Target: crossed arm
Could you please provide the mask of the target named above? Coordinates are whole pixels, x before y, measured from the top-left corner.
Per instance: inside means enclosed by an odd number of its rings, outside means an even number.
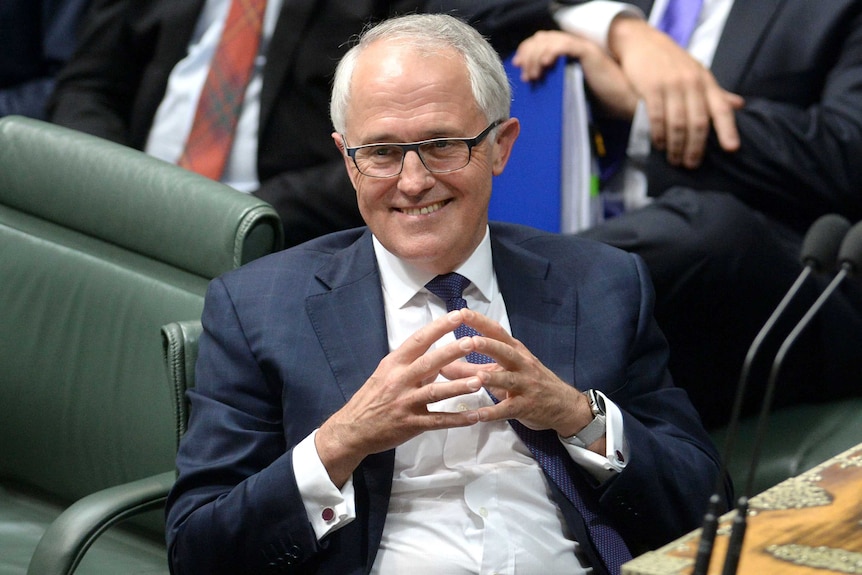
[[[745,103],[741,97],[721,88],[710,71],[664,34],[640,19],[621,14],[613,20],[609,30],[607,50],[585,37],[558,30],[541,31],[522,41],[512,61],[522,69],[522,81],[536,80],[560,56],[579,59],[588,86],[606,113],[618,118],[633,119],[639,100],[643,100],[648,115],[653,147],[665,151],[669,164],[694,169],[702,162],[710,127],[714,129],[722,148],[729,153],[737,150],[740,144],[734,114]]]

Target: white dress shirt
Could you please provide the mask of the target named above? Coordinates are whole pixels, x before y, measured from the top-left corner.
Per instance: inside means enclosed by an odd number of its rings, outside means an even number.
[[[178,162],[190,132],[199,99],[230,8],[231,0],[207,0],[192,35],[186,57],[176,64],[169,77],[165,95],[155,115],[145,148],[146,153],[175,164]],[[251,192],[258,189],[257,159],[260,100],[268,44],[273,32],[283,0],[268,0],[265,13],[261,41],[250,81],[246,90],[232,148],[221,181],[243,192]]]
[[[607,184],[605,192],[623,196],[626,210],[635,209],[649,203],[647,195],[647,183],[644,167],[650,152],[650,128],[644,102],[640,100],[633,121],[627,151],[628,160],[623,167]],[[619,2],[604,0],[595,0],[582,5],[562,8],[555,15],[555,19],[563,30],[589,38],[608,50],[608,34],[611,22],[617,15],[624,14],[644,18],[639,8]],[[733,5],[733,0],[703,0],[702,9],[686,50],[697,60],[706,67],[710,66],[728,15]],[[648,21],[655,27],[660,20],[669,0],[655,0]]]
[[[372,574],[407,573],[412,575],[517,573],[574,574],[591,572],[579,559],[579,549],[550,494],[544,474],[521,439],[505,420],[452,429],[426,432],[396,448],[393,485],[382,539]],[[390,349],[395,349],[416,330],[446,313],[445,304],[423,287],[433,277],[412,268],[385,250],[375,237],[374,246],[380,270]],[[355,518],[352,480],[340,492],[330,481],[313,445],[314,433],[294,448],[293,461],[297,483],[312,525],[319,539]],[[488,232],[475,253],[456,271],[472,281],[463,294],[469,307],[486,315],[510,330],[505,305],[493,272]],[[572,458],[601,481],[621,470],[628,459],[621,412],[608,400],[607,457],[564,443]],[[484,389],[430,405],[428,409],[446,411],[471,410],[494,404]],[[455,339],[451,331],[438,342],[440,346]]]

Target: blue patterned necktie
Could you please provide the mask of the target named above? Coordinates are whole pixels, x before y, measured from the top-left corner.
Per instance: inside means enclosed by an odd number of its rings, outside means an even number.
[[[576,482],[586,489],[583,479],[577,470],[569,470],[574,464],[553,430],[532,430],[513,418],[509,422],[546,474],[571,502],[584,520],[587,535],[611,575],[619,575],[622,564],[633,557],[619,534],[598,512],[597,501],[589,501],[582,497]],[[471,281],[455,272],[434,277],[425,287],[446,303],[447,312],[467,307],[462,292]],[[475,329],[462,324],[454,330],[456,338],[480,335]],[[494,359],[472,351],[466,358],[470,363],[491,363]],[[587,545],[582,535],[577,534],[580,545]],[[496,404],[499,400],[489,392],[490,397]]]
[[[702,0],[669,0],[661,19],[657,26],[658,29],[666,33],[680,46],[684,48],[688,46],[691,36],[696,27],[699,14],[702,7]]]
[[[448,312],[468,307],[466,301],[463,297],[463,291],[471,281],[459,274],[453,272],[437,276],[425,285],[429,291],[444,301]],[[476,330],[462,323],[454,330],[455,338],[469,337],[480,335]],[[466,356],[467,362],[483,364],[495,362],[490,357],[476,352],[472,352]]]

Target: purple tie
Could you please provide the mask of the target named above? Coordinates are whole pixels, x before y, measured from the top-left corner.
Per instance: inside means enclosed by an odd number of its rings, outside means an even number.
[[[679,45],[684,48],[687,47],[691,36],[696,26],[698,18],[702,5],[702,0],[669,0],[661,19],[657,27],[660,30],[666,33]]]
[[[597,512],[598,505],[596,500],[586,501],[575,482],[587,489],[578,471],[567,469],[575,466],[553,430],[533,430],[511,418],[510,424],[528,448],[548,477],[553,481],[579,512],[585,523],[586,533],[611,575],[620,575],[622,564],[633,557],[618,532]],[[435,277],[424,287],[446,302],[447,312],[468,307],[462,295],[464,289],[471,281],[455,272]],[[462,324],[454,330],[456,338],[480,335],[475,329]],[[466,358],[470,363],[491,363],[494,359],[472,351]],[[576,532],[579,543],[586,546],[589,542]],[[489,392],[490,397],[496,404],[499,400]]]

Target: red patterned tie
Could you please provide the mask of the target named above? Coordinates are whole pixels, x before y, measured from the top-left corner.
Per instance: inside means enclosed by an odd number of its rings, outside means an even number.
[[[251,76],[254,60],[258,51],[266,0],[232,0],[227,19],[199,100],[192,128],[182,155],[179,161],[179,165],[215,180],[220,180],[229,155],[245,91]]]

